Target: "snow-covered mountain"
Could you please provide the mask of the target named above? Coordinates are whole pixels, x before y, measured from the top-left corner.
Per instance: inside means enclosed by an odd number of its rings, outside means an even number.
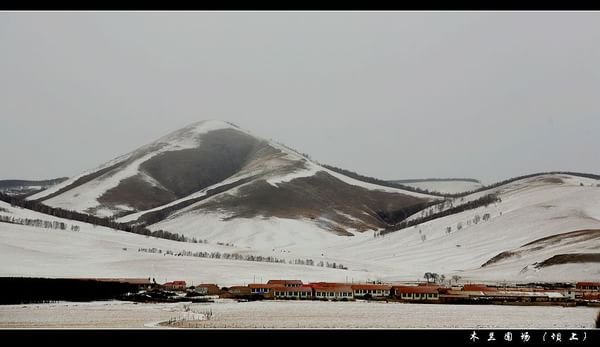
[[[194,124],[29,198],[49,205],[114,218],[123,223],[142,223],[151,230],[163,230],[207,241],[199,244],[158,239],[82,224],[81,233],[58,230],[50,232],[40,227],[0,223],[0,275],[144,277],[211,281],[226,285],[250,282],[249,274],[266,277],[292,277],[307,280],[421,280],[425,272],[461,277],[463,281],[557,281],[600,280],[600,181],[597,176],[560,173],[534,175],[497,184],[471,194],[443,200],[439,197],[363,182],[328,169],[283,145],[262,139],[226,122],[207,121]],[[384,228],[405,217],[411,220],[476,200],[492,193],[501,199],[496,203],[455,213],[385,234]],[[177,257],[129,251],[150,248],[192,252],[225,252],[236,256],[258,256],[284,259],[278,263],[190,257]],[[33,214],[42,220],[49,217],[1,203],[0,215],[21,216]],[[343,264],[347,269],[293,264],[309,261],[315,264]],[[440,204],[424,208],[425,203]]]
[[[412,214],[437,197],[362,182],[327,169],[306,157],[280,144],[257,137],[230,123],[212,120],[195,123],[136,150],[70,179],[61,184],[29,197],[50,206],[107,217],[120,217],[119,221],[142,223],[169,231],[176,228],[189,233],[213,220],[254,219],[291,219],[315,225],[338,234],[351,235],[350,230],[363,231],[383,227],[399,218]]]

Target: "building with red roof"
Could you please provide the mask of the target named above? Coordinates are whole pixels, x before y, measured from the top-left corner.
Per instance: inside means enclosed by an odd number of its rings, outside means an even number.
[[[199,284],[194,287],[194,291],[200,294],[209,295],[220,295],[222,292],[220,288],[215,284],[209,283],[201,283],[203,284]]]
[[[282,287],[272,288],[273,292],[274,298],[279,299],[313,299],[313,288],[304,284],[303,286],[293,287]]]
[[[418,301],[435,301],[439,300],[439,288],[432,286],[393,286],[392,289],[393,295],[403,300]]]
[[[184,281],[171,281],[173,282],[168,282],[163,284],[163,288],[167,290],[180,291],[185,290],[186,288],[186,282]]]
[[[589,290],[596,291],[600,291],[600,282],[577,282],[576,285],[576,289],[583,290]]]
[[[465,284],[462,289],[463,291],[470,292],[487,291],[485,292],[495,291],[498,289],[495,287],[490,287],[484,284]]]
[[[348,299],[346,300],[354,299],[352,286],[347,284],[329,284],[325,285],[313,285],[312,287],[314,291],[314,298],[319,299],[333,300]]]
[[[375,284],[354,284],[350,286],[352,287],[354,297],[357,298],[368,296],[373,297],[389,297],[392,286],[391,285]]]
[[[273,290],[276,288],[287,288],[282,284],[268,284],[250,283],[252,284],[248,284],[248,288],[250,288],[251,294],[262,295],[266,297],[273,297]]]
[[[268,284],[277,285],[282,285],[286,287],[299,287],[303,285],[303,282],[300,280],[270,280],[266,283]]]

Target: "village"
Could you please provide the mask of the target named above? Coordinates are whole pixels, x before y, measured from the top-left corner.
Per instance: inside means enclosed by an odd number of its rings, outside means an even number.
[[[428,282],[395,284],[387,283],[351,283],[317,282],[305,283],[300,280],[290,280],[280,279],[270,280],[265,283],[252,283],[245,285],[225,287],[204,283],[187,285],[186,281],[175,281],[159,284],[146,279],[120,280],[138,284],[141,292],[135,294],[137,298],[147,298],[141,301],[151,301],[162,298],[180,298],[176,301],[192,300],[199,298],[227,298],[242,301],[267,300],[304,300],[337,301],[371,300],[375,301],[413,303],[523,305],[600,306],[600,282],[584,282],[555,284],[501,285],[477,284],[473,283],[447,286],[436,283]]]

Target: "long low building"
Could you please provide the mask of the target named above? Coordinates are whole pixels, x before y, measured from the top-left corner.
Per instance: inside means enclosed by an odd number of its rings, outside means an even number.
[[[439,297],[440,287],[436,286],[393,286],[392,289],[395,297],[402,300],[413,301],[423,301],[427,302],[432,301],[438,301]]]
[[[315,299],[339,300],[343,300],[344,299],[349,300],[354,298],[353,293],[353,288],[349,285],[333,285],[331,286],[313,286],[314,294]]]
[[[304,286],[292,287],[285,287],[273,288],[273,292],[274,298],[279,299],[313,299],[313,287],[302,285]]]
[[[392,286],[391,285],[371,284],[352,284],[351,287],[355,298],[368,297],[389,297]]]

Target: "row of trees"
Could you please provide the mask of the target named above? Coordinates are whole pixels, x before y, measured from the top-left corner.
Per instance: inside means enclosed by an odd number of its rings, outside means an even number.
[[[410,186],[396,183],[379,179],[372,177],[362,175],[352,171],[324,164],[322,166],[330,170],[361,181],[378,185],[401,189],[418,193],[440,196],[446,196],[446,194]]]
[[[10,216],[0,215],[0,222],[23,225],[41,228],[61,230],[68,230],[76,232],[80,230],[80,227],[76,225],[69,225],[63,222],[43,220],[41,219],[19,218],[15,218],[14,216]]]
[[[188,238],[182,235],[162,230],[152,231],[141,225],[135,225],[117,222],[109,218],[98,217],[78,212],[48,206],[36,201],[28,200],[0,193],[0,200],[9,203],[12,207],[17,206],[45,214],[61,218],[73,220],[110,228],[142,235],[166,239],[183,242],[199,242],[193,238]]]
[[[446,194],[446,196],[451,197],[464,197],[464,196],[494,188],[519,180],[538,176],[543,175],[553,175],[560,174],[593,179],[600,180],[600,175],[596,174],[587,173],[583,173],[564,171],[552,171],[548,172],[543,172],[524,175],[511,178],[478,188],[474,190],[470,191],[452,194]]]
[[[253,261],[258,262],[281,263],[286,264],[286,259],[271,256],[249,255],[244,255],[236,253],[207,252],[199,251],[194,252],[187,250],[174,251],[170,250],[163,251],[162,249],[154,248],[138,248],[138,252],[141,252],[174,256],[184,256],[205,258],[230,260]],[[311,259],[299,259],[289,260],[287,262],[289,264],[325,267],[337,269],[342,269],[347,270],[348,268],[342,264],[333,262],[325,262],[321,261],[317,263]]]
[[[429,214],[409,221],[405,220],[393,226],[389,227],[380,232],[383,234],[400,230],[442,217],[477,208],[483,206],[487,207],[490,204],[502,201],[496,194],[488,194],[478,199],[467,202],[458,206],[447,209],[440,212]]]
[[[475,215],[472,219],[468,219],[466,223],[468,227],[472,224],[476,225],[482,221],[484,222],[488,221],[491,217],[490,213],[486,213],[481,216],[479,215]],[[458,222],[456,226],[456,230],[460,230],[464,227],[462,222]],[[452,232],[452,226],[448,226],[447,228],[446,226],[446,233],[449,234]]]
[[[424,277],[428,283],[432,282],[435,283],[444,284],[446,280],[446,276],[443,274],[439,274],[432,272],[425,272]],[[453,280],[456,285],[462,276],[454,275],[449,279],[449,281],[451,285]]]
[[[321,166],[344,175],[366,182],[379,185],[402,189],[415,192],[445,197],[460,198],[475,193],[498,187],[519,180],[542,175],[553,174],[561,174],[600,180],[600,175],[596,174],[561,171],[542,172],[524,175],[511,178],[501,181],[469,191],[454,193],[444,193],[422,189],[398,183],[386,181],[375,178],[362,175],[352,171],[324,164]]]

